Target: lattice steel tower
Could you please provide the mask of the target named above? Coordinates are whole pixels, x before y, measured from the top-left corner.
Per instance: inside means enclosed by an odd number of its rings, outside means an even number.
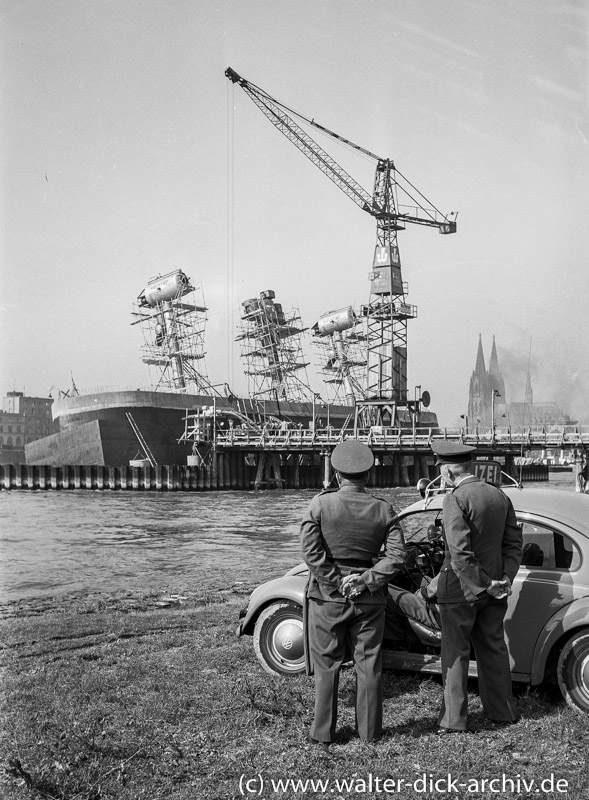
[[[217,393],[210,383],[206,374],[204,359],[204,335],[206,323],[206,307],[197,301],[196,292],[189,279],[181,270],[176,270],[165,275],[150,279],[146,287],[138,296],[133,314],[136,318],[132,324],[140,324],[143,332],[142,360],[151,367],[155,367],[157,376],[155,389],[164,387],[180,393],[193,390]]]
[[[241,326],[235,340],[241,342],[241,355],[246,365],[245,372],[250,382],[250,394],[256,398],[295,401],[307,401],[311,395],[306,370],[308,363],[304,361],[302,347],[302,335],[304,330],[298,310],[294,309],[286,316],[280,303],[274,303],[275,294],[273,290],[267,290],[260,293],[259,297],[250,299],[242,303]]]
[[[367,355],[366,350],[367,338],[363,330],[362,320],[358,320],[351,306],[343,309],[324,314],[312,328],[313,336],[312,343],[319,354],[320,370],[328,390],[330,402],[339,402],[352,405],[357,401],[366,397],[366,375]]]

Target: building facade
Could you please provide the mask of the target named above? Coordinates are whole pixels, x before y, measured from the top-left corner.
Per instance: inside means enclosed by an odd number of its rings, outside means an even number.
[[[10,391],[3,399],[0,415],[0,463],[25,463],[24,449],[25,444],[55,433],[58,426],[53,422],[51,409],[53,402],[53,398],[31,397],[25,396],[24,392]]]

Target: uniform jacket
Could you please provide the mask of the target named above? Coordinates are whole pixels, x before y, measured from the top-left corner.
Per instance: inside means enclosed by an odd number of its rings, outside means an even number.
[[[396,515],[391,504],[368,493],[361,486],[344,485],[337,491],[326,491],[314,497],[305,513],[301,527],[301,542],[303,558],[310,570],[307,597],[344,603],[348,602],[339,591],[343,577],[351,573],[361,574],[366,588],[354,602],[385,605],[385,595],[382,590],[404,563],[406,553],[402,532],[396,521]],[[384,545],[385,555],[379,560],[379,554]]]
[[[439,576],[437,598],[438,603],[471,602],[489,586],[492,580],[501,580],[505,574],[512,582],[517,572],[522,558],[522,531],[517,522],[511,501],[501,490],[473,476],[466,478],[445,497],[443,507],[443,525],[446,544],[446,558]]]

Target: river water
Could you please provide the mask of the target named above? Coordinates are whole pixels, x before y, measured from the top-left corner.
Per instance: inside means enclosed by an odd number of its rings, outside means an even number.
[[[293,491],[162,493],[66,491],[0,491],[0,603],[61,596],[125,592],[180,591],[204,585],[211,586],[217,581],[231,584],[247,578],[255,579],[256,571],[278,575],[300,561],[298,534],[301,516],[315,490]],[[414,489],[376,490],[378,495],[390,500],[396,508],[402,508],[418,498]],[[549,486],[574,491],[574,485],[571,473],[557,473]]]

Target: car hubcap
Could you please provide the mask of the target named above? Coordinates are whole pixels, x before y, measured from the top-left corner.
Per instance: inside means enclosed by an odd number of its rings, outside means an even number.
[[[275,655],[282,661],[294,662],[299,661],[304,657],[304,651],[303,628],[302,621],[290,619],[278,623],[274,630],[272,638],[272,645]]]

